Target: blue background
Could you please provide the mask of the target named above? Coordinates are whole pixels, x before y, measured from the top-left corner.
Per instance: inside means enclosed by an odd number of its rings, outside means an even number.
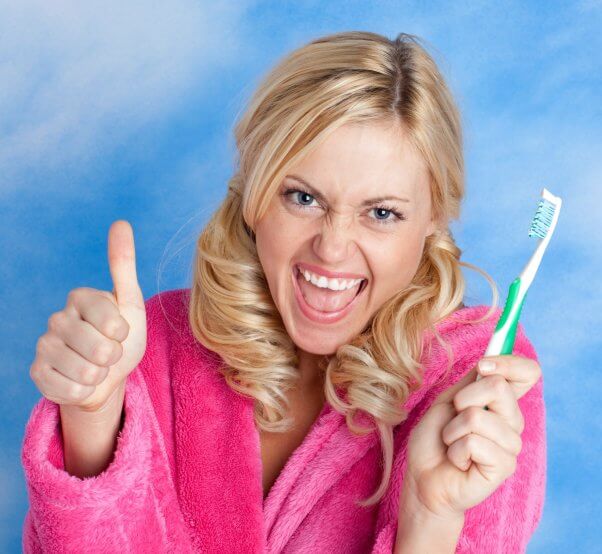
[[[64,307],[68,290],[81,286],[112,290],[106,252],[108,227],[115,219],[127,219],[134,228],[139,280],[146,299],[161,290],[190,286],[192,255],[196,237],[224,195],[234,161],[233,123],[261,76],[285,53],[323,34],[345,30],[370,30],[393,38],[399,31],[414,33],[426,39],[457,100],[464,119],[467,195],[461,220],[451,227],[465,259],[493,275],[504,299],[507,287],[524,266],[535,244],[526,234],[543,186],[565,199],[559,224],[525,304],[521,320],[541,359],[547,410],[548,477],[544,516],[529,546],[529,553],[601,552],[594,520],[599,520],[601,431],[599,404],[602,381],[597,355],[601,350],[602,299],[599,284],[602,269],[600,215],[602,177],[601,2],[403,2],[325,1],[212,3],[179,0],[159,5],[148,2],[0,2],[0,251],[4,262],[0,269],[1,452],[0,467],[0,552],[20,552],[22,523],[28,503],[19,454],[25,423],[40,394],[28,375],[38,337],[46,332],[48,316]],[[468,270],[467,304],[490,303],[489,286],[481,276]]]

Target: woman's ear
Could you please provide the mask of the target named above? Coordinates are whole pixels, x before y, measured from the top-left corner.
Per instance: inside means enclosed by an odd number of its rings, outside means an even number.
[[[425,237],[427,237],[431,235],[437,231],[439,227],[438,222],[434,219],[432,217],[427,227],[427,231],[426,232]]]

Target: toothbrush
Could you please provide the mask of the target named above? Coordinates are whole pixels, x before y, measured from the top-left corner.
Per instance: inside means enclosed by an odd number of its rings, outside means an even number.
[[[557,223],[562,201],[560,197],[555,196],[544,188],[542,192],[541,199],[529,230],[529,236],[539,239],[535,251],[521,273],[510,285],[503,313],[502,313],[483,357],[507,354],[512,354],[518,322],[526,294],[534,278]],[[477,374],[476,381],[482,378],[482,374]]]

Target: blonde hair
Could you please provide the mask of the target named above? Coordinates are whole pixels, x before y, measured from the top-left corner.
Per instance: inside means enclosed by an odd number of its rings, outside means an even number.
[[[229,181],[228,194],[198,237],[188,314],[193,337],[224,360],[220,370],[231,389],[253,398],[256,425],[263,431],[280,432],[290,429],[286,391],[294,387],[298,378],[296,349],[273,302],[256,248],[253,231],[288,169],[337,128],[347,122],[399,120],[429,168],[433,216],[445,224],[458,217],[464,192],[464,171],[460,115],[436,64],[415,35],[401,33],[393,41],[376,33],[355,31],[337,33],[314,40],[284,57],[261,82],[235,128],[239,168]],[[470,267],[483,274],[493,287],[493,308],[480,321],[489,317],[495,308],[498,293],[494,281],[478,267],[460,261],[461,252],[447,228],[427,237],[422,261],[410,285],[383,304],[365,330],[349,344],[341,345],[332,357],[323,357],[324,391],[327,402],[345,416],[349,430],[357,435],[379,431],[383,457],[382,482],[371,497],[357,504],[365,507],[380,502],[389,484],[393,458],[393,428],[408,417],[402,406],[411,392],[422,385],[421,360],[424,330],[430,329],[447,352],[451,368],[451,350],[433,326],[463,305],[465,283],[460,266]],[[358,410],[372,416],[375,426],[369,429],[356,426],[353,419]],[[337,395],[337,388],[345,392],[346,400]]]

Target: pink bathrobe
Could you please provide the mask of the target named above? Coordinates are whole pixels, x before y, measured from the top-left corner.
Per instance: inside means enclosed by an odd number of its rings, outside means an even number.
[[[124,426],[118,437],[114,460],[101,475],[83,479],[65,473],[58,405],[43,397],[35,406],[25,429],[21,455],[31,504],[24,523],[23,546],[24,552],[125,553],[392,553],[395,542],[400,489],[403,478],[408,434],[437,395],[472,369],[484,352],[500,311],[486,322],[473,327],[453,321],[455,316],[473,318],[485,314],[487,306],[465,307],[437,326],[439,331],[453,346],[456,362],[448,378],[436,385],[448,359],[436,340],[429,358],[423,360],[424,386],[405,401],[410,417],[395,429],[395,456],[393,473],[387,494],[376,507],[358,508],[353,501],[371,494],[380,481],[380,446],[377,432],[358,438],[348,431],[344,418],[327,403],[300,446],[292,454],[264,502],[259,435],[253,422],[253,401],[232,391],[216,369],[220,358],[194,340],[187,322],[188,288],[162,292],[147,300],[148,344],[145,355],[126,381]],[[480,504],[468,510],[456,553],[523,553],[542,515],[546,477],[545,411],[542,379],[518,401],[525,419],[522,448],[515,473]],[[519,324],[514,354],[536,359],[535,352]]]

